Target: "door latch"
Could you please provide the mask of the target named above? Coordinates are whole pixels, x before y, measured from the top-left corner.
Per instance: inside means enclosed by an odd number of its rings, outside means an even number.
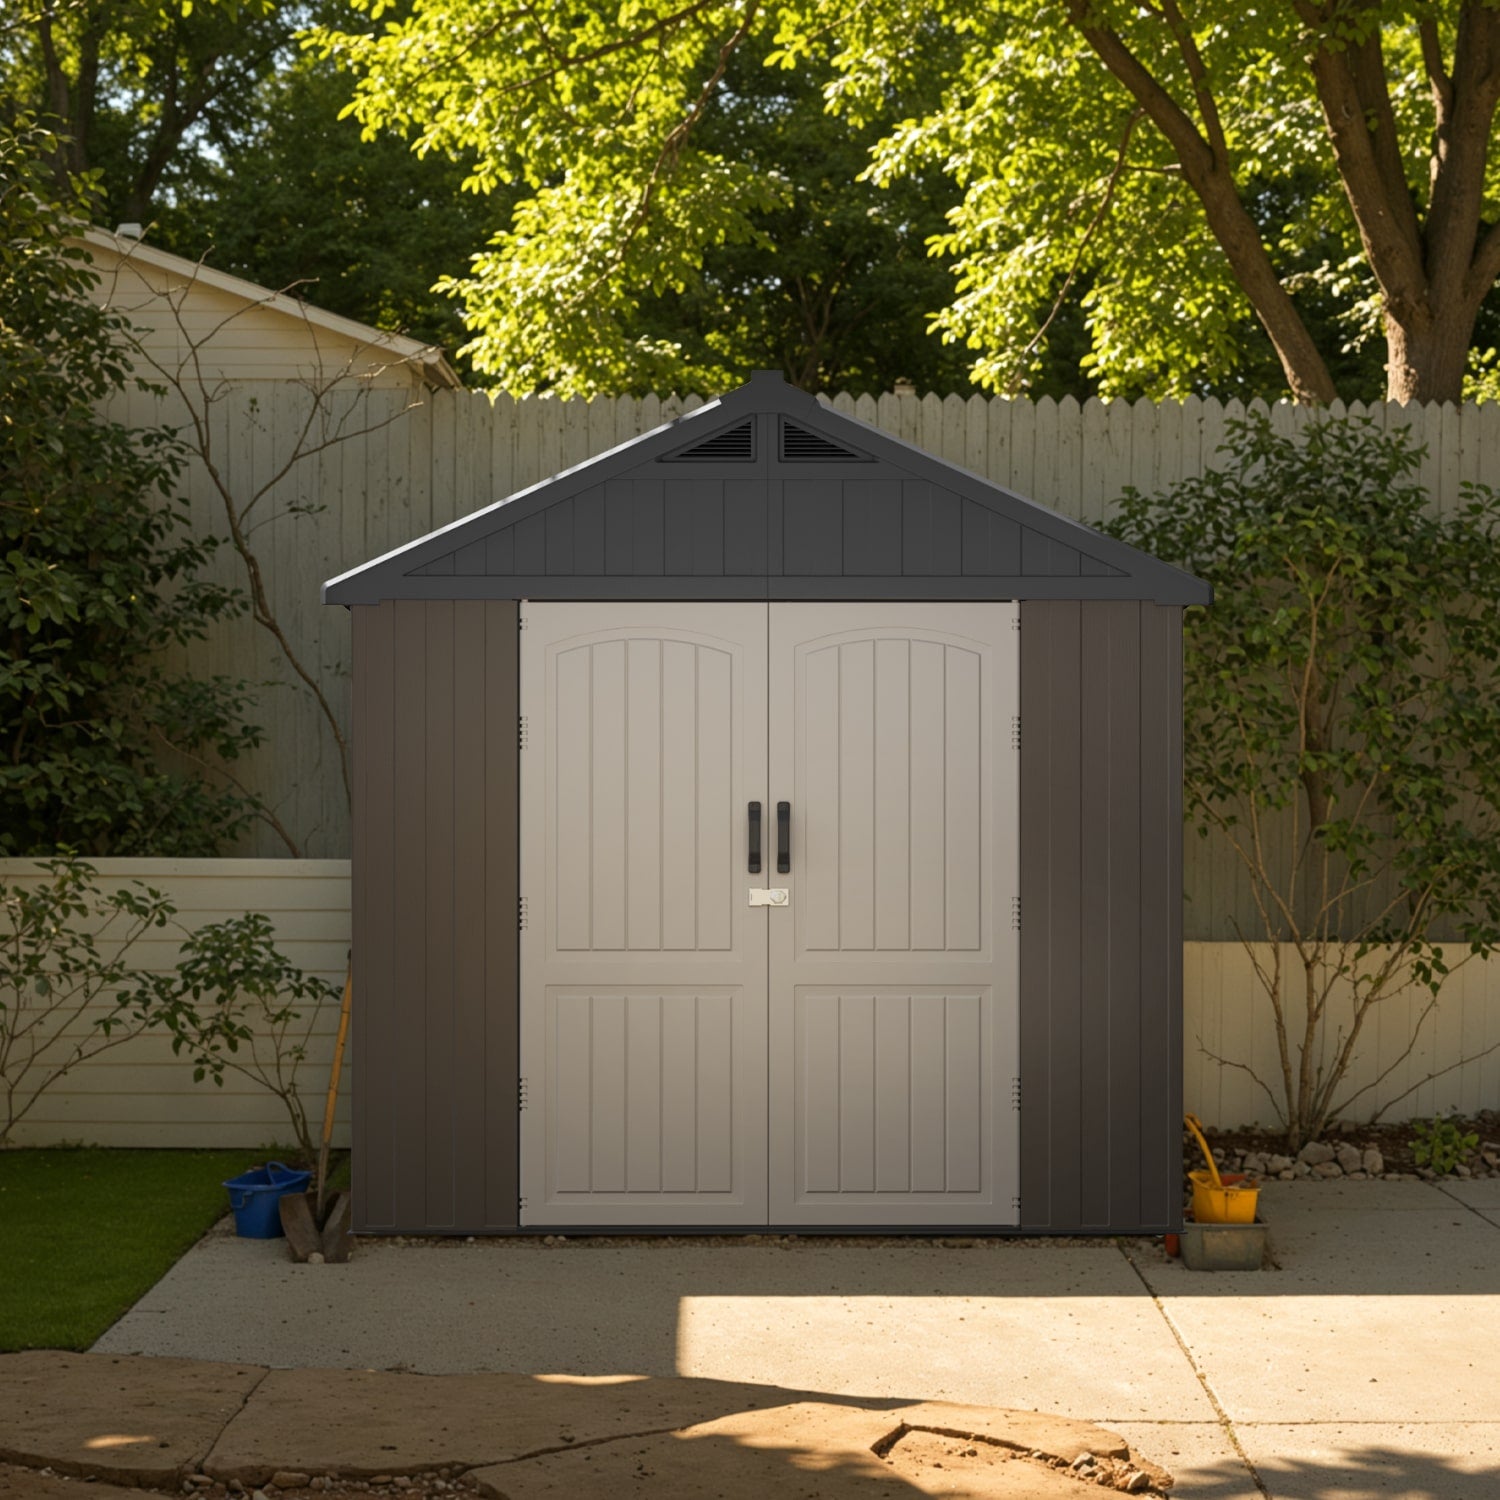
[[[785,888],[748,888],[749,906],[754,907],[770,906],[783,907],[789,905],[789,890]]]

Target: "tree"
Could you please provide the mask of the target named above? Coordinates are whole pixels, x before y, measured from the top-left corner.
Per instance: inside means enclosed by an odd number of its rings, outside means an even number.
[[[358,122],[339,116],[350,95],[347,78],[307,53],[289,59],[259,82],[242,111],[216,138],[214,154],[178,176],[171,199],[156,209],[152,241],[195,261],[207,252],[211,265],[268,287],[285,288],[328,311],[451,349],[463,341],[463,326],[453,302],[431,290],[440,275],[466,262],[488,239],[487,221],[502,206],[460,191],[469,168],[440,156],[416,157],[402,138],[388,132],[363,142]]]
[[[1006,390],[1046,342],[1046,310],[1085,288],[1095,367],[1105,392],[1133,384],[1169,396],[1235,367],[1244,318],[1259,320],[1296,399],[1327,403],[1340,393],[1309,304],[1332,292],[1355,343],[1375,325],[1387,348],[1387,393],[1395,400],[1458,398],[1475,322],[1500,270],[1495,167],[1487,151],[1500,92],[1500,11],[1485,0],[1356,0],[1249,11],[1214,0],[1059,0],[1047,6],[943,0],[920,13],[891,0],[849,8],[802,0],[769,11],[754,0],[656,0],[566,14],[477,0],[415,0],[409,15],[367,35],[321,30],[317,43],[357,72],[356,114],[369,127],[411,128],[419,151],[477,152],[476,188],[523,182],[530,194],[461,287],[478,334],[474,359],[512,389],[530,389],[569,369],[579,331],[609,325],[639,293],[689,286],[709,247],[753,241],[753,217],[783,201],[784,187],[762,168],[704,145],[699,129],[738,49],[774,31],[773,63],[832,58],[829,106],[855,129],[879,121],[895,99],[908,110],[871,150],[870,174],[887,185],[940,165],[964,190],[937,251],[953,258],[956,281],[939,326],[974,354],[977,379]],[[1286,218],[1283,185],[1295,182],[1299,212]],[[353,0],[377,17],[383,0]]]
[[[248,684],[227,678],[199,679],[174,674],[159,664],[162,649],[204,636],[211,623],[242,607],[238,595],[197,577],[214,544],[185,534],[186,504],[175,491],[183,449],[166,430],[130,430],[99,415],[100,402],[130,384],[124,324],[89,300],[95,274],[67,237],[77,230],[76,205],[56,198],[48,163],[57,145],[50,133],[25,123],[0,133],[0,555],[0,853],[52,852],[66,844],[92,853],[211,854],[249,823],[258,806],[234,784],[232,761],[259,741],[260,730],[244,718],[252,699]],[[167,769],[161,752],[174,752],[187,770]]]
[[[0,62],[10,109],[23,109],[53,131],[53,160],[62,178],[76,187],[89,183],[92,217],[109,222],[150,222],[164,188],[191,171],[203,145],[217,145],[245,113],[257,84],[289,48],[296,27],[308,17],[304,7],[279,0],[57,0],[21,0],[15,15],[0,30]]]
[[[1184,652],[1186,813],[1201,835],[1225,838],[1249,877],[1260,927],[1240,934],[1275,1022],[1279,1075],[1265,1078],[1241,1057],[1214,1059],[1250,1074],[1267,1094],[1295,1150],[1347,1111],[1409,1058],[1453,968],[1492,951],[1500,934],[1500,704],[1493,687],[1500,651],[1500,493],[1469,485],[1461,509],[1439,517],[1413,477],[1420,458],[1403,429],[1384,434],[1366,421],[1316,419],[1298,440],[1277,435],[1264,414],[1232,427],[1226,463],[1155,498],[1129,491],[1113,528],[1119,536],[1214,583],[1215,604],[1187,614]],[[1354,1088],[1348,1077],[1384,1003],[1410,984],[1427,994],[1401,1054],[1370,1082]]]

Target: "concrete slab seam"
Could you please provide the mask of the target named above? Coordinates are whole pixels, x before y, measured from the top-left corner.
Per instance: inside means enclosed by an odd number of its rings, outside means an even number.
[[[1477,1217],[1486,1225],[1490,1227],[1500,1228],[1500,1223],[1488,1216],[1480,1206],[1469,1203],[1448,1190],[1447,1186],[1441,1181],[1437,1181],[1431,1184],[1453,1203],[1466,1209]]]
[[[1142,1284],[1143,1288],[1168,1328],[1205,1394],[1223,1431],[1260,1495],[1266,1500],[1273,1500],[1271,1493],[1240,1441],[1233,1424],[1204,1373],[1199,1367],[1177,1326],[1168,1313],[1165,1306],[1126,1247],[1121,1244],[1120,1252]]]

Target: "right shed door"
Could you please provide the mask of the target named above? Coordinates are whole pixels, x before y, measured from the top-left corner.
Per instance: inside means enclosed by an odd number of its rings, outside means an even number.
[[[1018,606],[998,604],[777,604],[769,608],[769,797],[790,802],[789,870],[765,879],[789,890],[788,908],[769,912],[769,1218],[779,1224],[1019,1223],[1018,1002]]]

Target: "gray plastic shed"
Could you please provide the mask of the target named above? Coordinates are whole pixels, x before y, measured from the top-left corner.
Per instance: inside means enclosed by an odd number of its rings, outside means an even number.
[[[1203,582],[821,405],[771,374],[718,401],[328,582],[323,599],[353,611],[354,1219],[361,1232],[486,1233],[619,1228],[1154,1233],[1178,1227],[1181,1160],[1181,610],[1211,599]]]

